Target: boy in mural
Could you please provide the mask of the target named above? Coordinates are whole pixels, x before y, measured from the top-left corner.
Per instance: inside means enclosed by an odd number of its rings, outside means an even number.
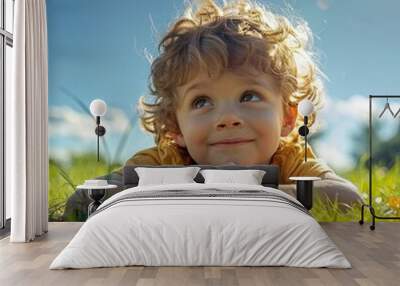
[[[196,9],[187,11],[170,29],[160,42],[160,54],[153,62],[151,68],[151,93],[155,98],[154,105],[140,100],[142,126],[148,131],[154,134],[156,146],[136,153],[127,161],[125,165],[165,165],[211,164],[215,165],[233,163],[240,165],[265,164],[277,164],[280,168],[280,189],[295,196],[295,186],[289,176],[318,176],[324,180],[314,183],[318,194],[325,194],[331,199],[350,204],[362,201],[355,186],[339,176],[325,164],[316,158],[310,146],[306,149],[309,160],[304,162],[304,147],[298,134],[298,128],[302,123],[302,118],[297,111],[298,103],[305,98],[311,100],[318,111],[321,107],[324,93],[321,78],[321,73],[313,60],[309,45],[311,33],[304,22],[295,26],[286,18],[273,13],[248,1],[235,1],[220,7],[213,1],[202,1]],[[315,124],[316,112],[310,116],[310,125]]]

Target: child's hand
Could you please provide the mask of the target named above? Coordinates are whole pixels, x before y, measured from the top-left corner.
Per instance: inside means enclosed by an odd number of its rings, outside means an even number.
[[[324,199],[324,195],[330,199],[328,200],[334,201],[336,200],[340,203],[346,204],[350,206],[355,203],[363,203],[363,200],[357,187],[349,181],[337,175],[333,172],[327,172],[323,177],[321,181],[314,182],[314,189],[319,192],[322,199]]]
[[[323,202],[327,198],[333,202],[336,200],[340,203],[339,205],[343,207],[345,204],[350,206],[355,203],[362,203],[363,201],[359,191],[356,186],[347,180],[338,176],[333,172],[328,172],[321,177],[322,181],[315,181],[313,184],[313,190],[314,196],[319,196]],[[283,185],[279,185],[278,189],[296,198],[296,184],[287,184]]]

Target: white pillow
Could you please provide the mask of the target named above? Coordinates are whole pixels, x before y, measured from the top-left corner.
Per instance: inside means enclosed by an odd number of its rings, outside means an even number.
[[[138,186],[151,185],[175,184],[186,183],[195,183],[194,179],[201,168],[199,167],[193,167],[171,168],[156,168],[140,167],[136,167],[135,170],[138,175],[139,179]]]
[[[252,169],[246,170],[224,170],[208,169],[199,171],[205,179],[205,183],[225,183],[246,184],[261,185],[262,179],[266,172],[262,170],[256,170]]]

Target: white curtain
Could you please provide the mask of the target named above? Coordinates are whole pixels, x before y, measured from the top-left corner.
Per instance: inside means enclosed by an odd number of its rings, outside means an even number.
[[[9,168],[8,185],[11,189],[11,229],[10,242],[28,242],[48,231],[48,129],[47,125],[48,119],[48,63],[47,38],[46,5],[45,0],[16,0],[14,10],[14,45],[13,49],[14,55],[13,92],[9,101],[10,108],[6,115],[6,120],[9,120],[6,136],[10,136],[6,147],[7,153],[6,157],[7,167]]]

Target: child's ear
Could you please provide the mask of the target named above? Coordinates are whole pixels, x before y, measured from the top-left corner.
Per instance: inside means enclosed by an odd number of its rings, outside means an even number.
[[[167,133],[171,136],[178,146],[183,147],[183,148],[186,147],[186,146],[183,136],[180,132],[173,132],[171,131]]]
[[[282,124],[281,132],[281,136],[283,136],[284,137],[289,135],[290,133],[295,127],[297,116],[297,105],[285,105],[284,108],[284,116]]]

